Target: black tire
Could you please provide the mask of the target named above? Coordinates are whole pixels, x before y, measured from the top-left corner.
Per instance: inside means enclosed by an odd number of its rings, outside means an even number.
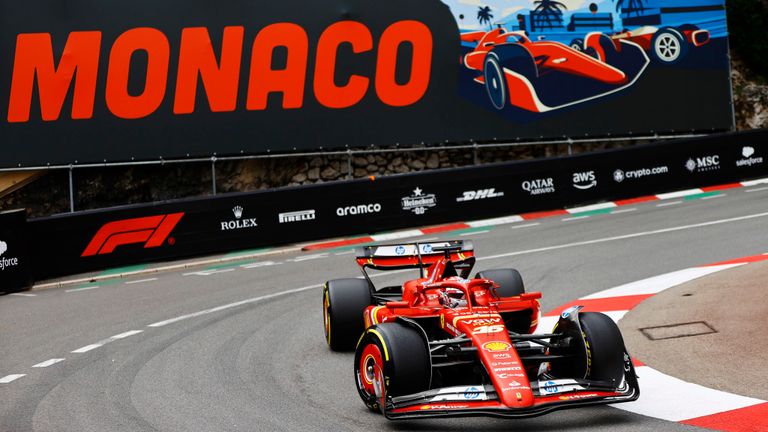
[[[583,51],[588,55],[604,63],[611,65],[616,63],[618,56],[618,51],[612,39],[608,36],[604,34],[599,34],[597,41],[597,45],[599,45],[599,50],[594,46],[589,46]],[[588,39],[589,45],[594,45],[594,39]]]
[[[503,297],[513,297],[525,293],[523,280],[519,272],[514,269],[491,269],[478,272],[474,278],[488,279],[493,281],[500,286],[497,291],[498,296]]]
[[[570,42],[569,47],[580,52],[584,52],[584,40],[581,38],[577,38],[573,40]]]
[[[335,351],[350,351],[354,349],[355,345],[364,329],[363,313],[366,307],[372,304],[371,289],[368,281],[361,279],[335,279],[327,282],[323,291],[323,310],[325,337],[330,348]]]
[[[593,312],[584,312],[578,315],[587,349],[587,363],[584,378],[594,380],[612,382],[618,387],[624,374],[624,360],[625,348],[623,338],[617,325],[611,318],[604,314]]]
[[[530,81],[535,80],[538,75],[536,64],[528,50],[519,44],[512,43],[495,46],[486,56],[484,64],[484,76],[486,92],[492,104],[496,109],[501,110],[505,108],[509,103],[511,96],[506,81],[504,69],[508,69],[520,74]]]
[[[354,363],[355,380],[359,395],[368,408],[374,411],[380,411],[385,396],[401,396],[429,390],[431,379],[431,363],[428,343],[423,333],[405,324],[396,322],[375,325],[366,329],[357,346]],[[375,383],[372,387],[372,382],[377,383],[382,391],[375,395]]]
[[[661,27],[654,35],[651,41],[651,47],[650,51],[653,58],[657,61],[664,64],[674,64],[680,61],[686,54],[689,47],[687,42],[681,33],[677,29],[670,27]]]

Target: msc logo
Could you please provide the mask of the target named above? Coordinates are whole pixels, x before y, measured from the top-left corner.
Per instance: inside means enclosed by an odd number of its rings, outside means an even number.
[[[144,248],[158,247],[162,245],[183,216],[183,212],[170,214],[128,219],[105,223],[94,236],[80,257],[84,257],[112,253],[118,246],[139,243],[144,243]]]

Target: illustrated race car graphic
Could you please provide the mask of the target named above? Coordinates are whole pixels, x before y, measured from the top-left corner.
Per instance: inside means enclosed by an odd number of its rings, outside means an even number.
[[[369,246],[358,249],[356,258],[365,278],[331,280],[326,283],[323,292],[325,338],[332,351],[355,349],[354,368],[355,383],[361,399],[370,410],[382,413],[390,419],[477,415],[508,417],[530,417],[565,408],[632,401],[639,397],[639,389],[633,366],[618,328],[607,315],[580,311],[580,305],[563,311],[552,333],[536,334],[540,292],[526,292],[520,274],[514,269],[484,270],[469,278],[475,262],[473,247],[469,241],[448,241],[436,243]],[[369,276],[370,271],[417,269],[420,277],[396,286],[374,287]]]
[[[503,27],[486,32],[470,32],[461,34],[462,43],[475,43],[474,49],[462,57],[463,63],[468,69],[479,72],[474,81],[484,85],[492,105],[500,110],[510,105],[532,112],[545,112],[581,103],[617,92],[633,85],[648,65],[649,59],[642,47],[630,40],[622,39],[615,40],[601,33],[590,33],[584,39],[583,51],[558,42],[548,41],[530,41],[522,31],[507,32]]]
[[[708,43],[710,39],[710,34],[708,30],[701,29],[694,25],[687,24],[677,27],[665,27],[659,28],[651,26],[645,26],[637,29],[616,34],[611,38],[615,41],[626,40],[636,43],[652,55],[654,60],[667,64],[673,64],[683,59],[690,49],[702,46]]]

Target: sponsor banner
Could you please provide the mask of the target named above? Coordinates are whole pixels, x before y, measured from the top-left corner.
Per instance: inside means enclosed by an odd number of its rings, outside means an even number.
[[[724,131],[733,129],[727,34],[724,0],[610,0],[556,2],[493,0],[344,0],[293,0],[270,2],[163,0],[161,9],[155,0],[112,1],[104,8],[90,0],[4,1],[0,21],[0,167],[37,166],[259,154],[305,150],[461,142],[510,141],[652,134],[680,131]],[[414,198],[413,209],[429,209]]]
[[[46,265],[34,267],[35,277],[41,278],[145,262],[362,234],[373,234],[406,228],[563,208],[768,176],[768,165],[761,160],[768,152],[768,130],[729,134],[558,158],[513,162],[383,177],[286,188],[59,215],[29,221],[26,244],[33,245],[32,260]],[[377,253],[395,256],[413,254],[413,249],[381,248]],[[9,248],[0,258],[16,258],[12,243],[0,236]],[[503,359],[505,351],[493,351],[494,358]],[[432,244],[425,244],[420,252],[429,254]]]
[[[12,211],[0,212],[0,293],[16,292],[31,287],[33,283],[32,266],[28,251],[30,240],[27,234],[27,226],[25,210]]]

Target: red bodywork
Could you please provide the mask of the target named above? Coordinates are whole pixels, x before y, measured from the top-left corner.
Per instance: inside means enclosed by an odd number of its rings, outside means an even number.
[[[599,60],[558,42],[543,41],[531,42],[522,32],[507,32],[503,29],[498,28],[488,32],[480,32],[462,33],[461,40],[467,42],[477,42],[477,47],[464,57],[464,63],[468,68],[482,72],[486,55],[496,46],[507,43],[516,43],[528,49],[535,62],[540,75],[548,69],[585,77],[612,84],[624,84],[627,79],[623,72]],[[482,83],[483,79],[481,75],[476,80]]]
[[[572,404],[606,403],[610,399],[616,402],[627,396],[627,392],[614,392],[583,389],[555,394],[535,394],[532,384],[538,377],[538,365],[526,367],[518,354],[501,314],[508,312],[521,312],[531,317],[526,333],[531,334],[536,330],[540,313],[540,292],[524,293],[518,296],[503,298],[496,294],[497,285],[489,279],[467,279],[457,276],[443,277],[448,267],[455,263],[470,262],[468,273],[475,259],[472,249],[450,253],[450,259],[440,255],[422,255],[403,253],[403,256],[357,257],[359,266],[384,270],[423,266],[428,267],[425,276],[402,284],[402,301],[388,301],[382,305],[366,307],[363,317],[366,329],[379,323],[393,322],[399,318],[439,318],[440,326],[447,338],[466,337],[470,339],[470,345],[476,348],[479,359],[491,379],[497,398],[455,401],[441,399],[391,407],[385,414],[389,418],[467,415],[489,415],[519,417],[538,415]],[[463,306],[449,306],[442,302],[443,295],[470,300]]]

